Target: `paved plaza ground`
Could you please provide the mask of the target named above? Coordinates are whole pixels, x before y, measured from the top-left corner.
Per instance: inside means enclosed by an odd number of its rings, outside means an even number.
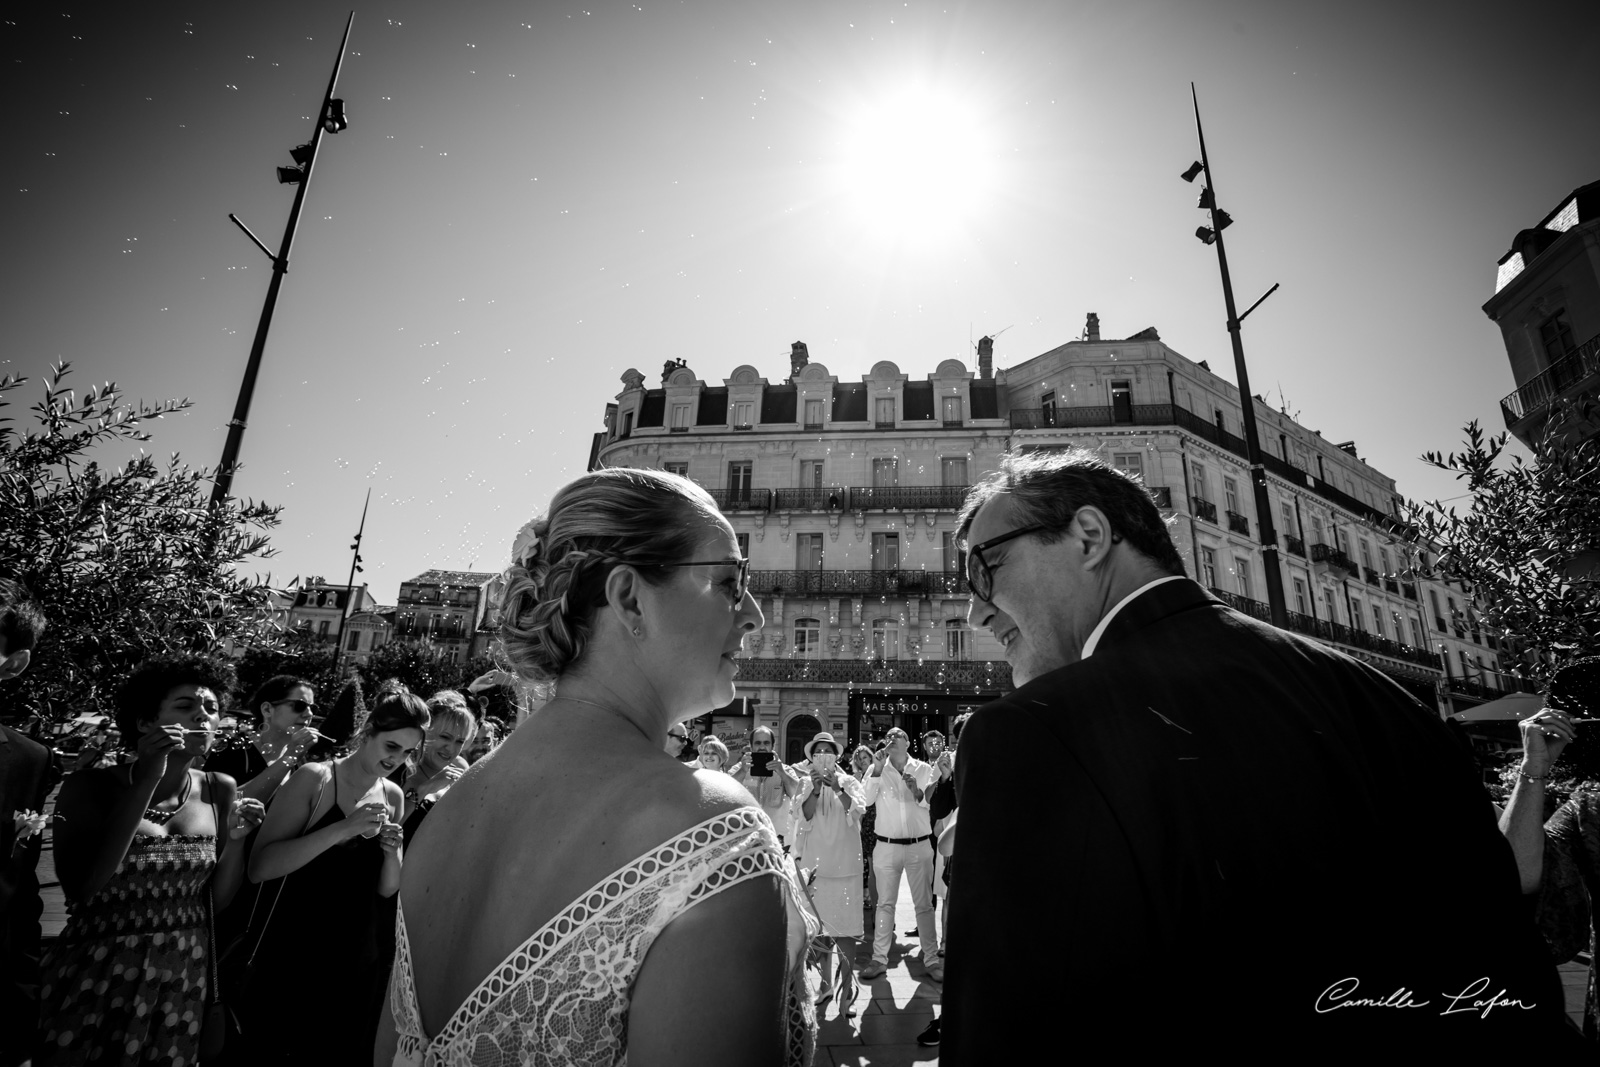
[[[848,1019],[844,1007],[837,998],[822,1011],[815,1067],[907,1067],[938,1062],[938,1048],[921,1048],[914,1039],[938,1012],[940,985],[925,978],[916,937],[903,936],[916,925],[908,886],[902,883],[895,921],[895,941],[886,975],[872,982],[862,982],[856,1003],[858,1016]],[[47,840],[39,871],[41,883],[50,883],[44,890],[43,932],[46,939],[58,935],[66,919],[64,899],[56,882],[52,855]],[[1586,962],[1565,964],[1560,968],[1565,988],[1569,1015],[1581,1026],[1588,967]],[[859,943],[858,968],[870,958],[870,929],[868,938]],[[1046,1041],[1052,1020],[1031,1020],[1039,1029],[1042,1043]],[[1159,961],[1153,961],[1149,972],[1153,985],[1159,982],[1162,972]],[[1161,990],[1151,989],[1151,1003],[1159,1003]]]

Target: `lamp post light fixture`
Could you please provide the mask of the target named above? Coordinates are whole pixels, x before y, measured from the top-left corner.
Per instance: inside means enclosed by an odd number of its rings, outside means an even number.
[[[228,216],[273,263],[271,278],[232,416],[227,425],[228,431],[210,502],[212,509],[221,505],[229,496],[269,329],[283,278],[288,269],[291,248],[323,132],[334,134],[348,127],[343,101],[333,97],[353,22],[353,10],[349,16],[334,67],[311,140],[292,149],[290,153],[296,166],[276,168],[278,183],[296,185],[296,193],[279,251],[276,255],[234,214]]]
[[[1206,149],[1195,87],[1190,83],[1201,159],[1190,165],[1180,176],[1187,183],[1202,175],[1206,178],[1197,206],[1209,212],[1211,225],[1199,227],[1194,234],[1204,245],[1216,246],[1245,433],[1246,451],[1257,514],[1257,527],[1262,548],[1268,602],[1273,624],[1282,629],[1288,629],[1288,614],[1278,549],[1254,409],[1240,333],[1242,321],[1279,287],[1276,283],[1241,315],[1237,313],[1222,233],[1234,220],[1216,205],[1215,185]]]

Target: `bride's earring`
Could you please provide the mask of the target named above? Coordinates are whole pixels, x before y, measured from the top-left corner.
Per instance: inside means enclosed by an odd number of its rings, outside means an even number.
[[[636,626],[632,630],[632,634],[637,637],[637,636],[641,636],[641,629]]]

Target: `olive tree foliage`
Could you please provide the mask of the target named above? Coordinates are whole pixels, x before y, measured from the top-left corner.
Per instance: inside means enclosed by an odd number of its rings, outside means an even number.
[[[1473,421],[1466,426],[1462,452],[1424,454],[1423,461],[1464,481],[1472,502],[1464,511],[1437,501],[1408,504],[1408,518],[1416,525],[1421,541],[1437,547],[1436,574],[1468,584],[1490,632],[1508,642],[1530,680],[1542,686],[1554,670],[1569,661],[1600,650],[1600,566],[1596,565],[1600,541],[1600,437],[1580,442],[1558,436],[1553,429],[1536,441],[1531,458],[1507,454],[1508,434],[1488,435]]]
[[[271,556],[268,532],[278,524],[280,509],[263,503],[229,500],[214,511],[208,505],[214,471],[188,467],[175,455],[163,461],[132,447],[149,440],[148,423],[189,409],[190,401],[128,402],[113,382],[77,393],[66,385],[71,366],[64,362],[53,366],[23,428],[9,415],[13,397],[29,380],[12,374],[0,379],[0,573],[24,582],[32,590],[49,622],[25,675],[0,688],[0,717],[13,718],[36,710],[54,722],[85,713],[109,713],[118,686],[133,666],[153,654],[168,652],[228,653],[244,645],[275,642],[268,579],[244,577],[234,567],[248,558]]]

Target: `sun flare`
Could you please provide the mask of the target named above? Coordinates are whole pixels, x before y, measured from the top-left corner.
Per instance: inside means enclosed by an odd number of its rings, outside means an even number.
[[[842,144],[838,173],[839,189],[866,226],[895,239],[910,241],[942,236],[974,220],[992,189],[992,139],[971,102],[951,93],[920,85],[905,87],[865,106],[851,120]]]

